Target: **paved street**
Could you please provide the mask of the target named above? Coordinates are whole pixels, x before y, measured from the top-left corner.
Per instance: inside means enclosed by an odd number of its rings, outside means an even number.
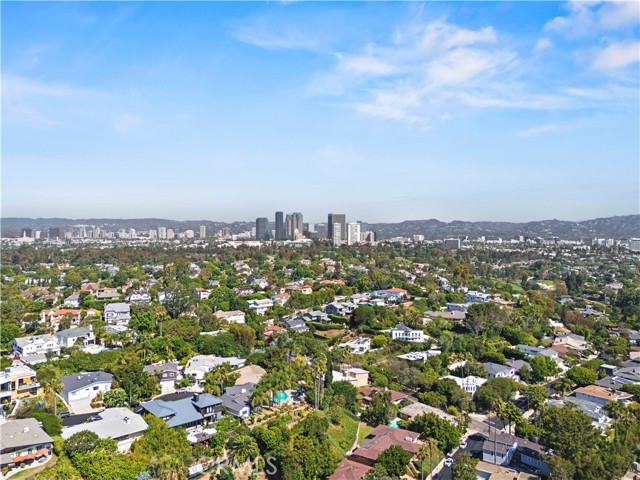
[[[471,455],[477,458],[481,458],[482,454],[482,446],[484,441],[487,437],[484,435],[477,433],[469,436],[467,439],[467,447],[463,450],[459,448],[453,451],[452,457],[454,460],[454,464],[458,456],[463,452],[471,453]],[[452,468],[443,466],[437,475],[440,480],[452,480]]]

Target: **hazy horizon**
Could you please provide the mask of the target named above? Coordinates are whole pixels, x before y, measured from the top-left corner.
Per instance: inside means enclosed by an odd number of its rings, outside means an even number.
[[[4,2],[2,22],[2,217],[113,218],[212,218],[222,222],[273,216],[275,211],[301,211],[306,221],[323,222],[330,211],[345,213],[350,220],[393,223],[409,219],[524,222],[557,219],[575,221],[640,213],[640,141],[639,3],[479,2],[309,3],[305,2],[59,3]]]

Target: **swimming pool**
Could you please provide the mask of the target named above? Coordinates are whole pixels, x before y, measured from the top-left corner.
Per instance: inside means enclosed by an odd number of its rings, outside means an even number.
[[[394,421],[393,421],[389,423],[389,426],[393,428],[399,428],[398,422]]]
[[[278,394],[273,397],[272,401],[274,402],[278,402],[280,403],[286,401],[288,398],[289,397],[287,393],[283,391],[284,392],[279,392]]]

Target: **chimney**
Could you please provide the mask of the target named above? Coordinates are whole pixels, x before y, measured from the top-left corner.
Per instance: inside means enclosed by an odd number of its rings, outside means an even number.
[[[195,393],[193,397],[194,402],[198,402],[199,400],[199,395],[200,397],[199,393]]]

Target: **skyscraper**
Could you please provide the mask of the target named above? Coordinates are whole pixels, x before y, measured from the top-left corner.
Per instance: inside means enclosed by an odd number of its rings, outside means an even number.
[[[166,240],[167,238],[167,228],[165,227],[158,227],[158,239],[162,240]]]
[[[340,214],[328,213],[328,238],[333,240],[334,236],[333,229],[334,224],[338,222],[341,226],[341,240],[345,240],[347,235],[346,222],[346,214]]]
[[[200,227],[199,225],[199,237],[202,239],[206,237],[206,227],[205,225],[201,225]]]
[[[360,243],[360,239],[361,227],[360,223],[348,223],[347,241],[348,245],[352,245]]]
[[[264,217],[256,218],[256,239],[260,241],[267,239],[268,219]]]
[[[284,216],[283,212],[275,212],[275,240],[285,240],[285,233]]]
[[[332,225],[332,243],[334,246],[338,246],[342,244],[342,224],[338,222],[337,222]]]

